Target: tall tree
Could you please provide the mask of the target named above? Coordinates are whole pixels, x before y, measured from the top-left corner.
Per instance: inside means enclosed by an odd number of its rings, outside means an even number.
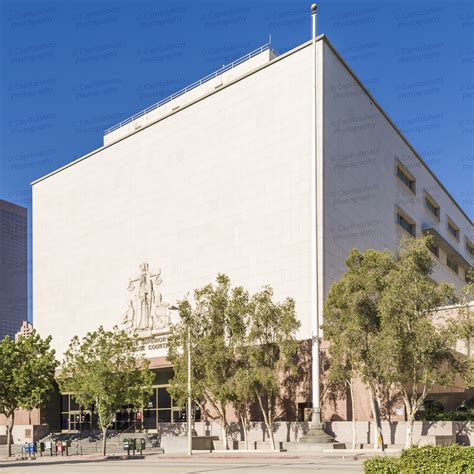
[[[98,421],[103,435],[102,454],[106,455],[106,445],[107,431],[110,427],[118,411],[125,405],[131,405],[142,408],[150,393],[154,375],[152,371],[148,369],[149,361],[144,358],[143,347],[139,338],[115,327],[112,331],[106,331],[101,325],[97,331],[87,333],[81,342],[76,335],[72,340],[64,357],[61,374],[58,378],[59,385],[62,392],[72,392],[79,405],[86,407],[93,407],[93,411],[98,415]]]
[[[203,413],[209,416],[218,418],[222,428],[224,449],[228,449],[228,421],[226,408],[233,398],[233,380],[238,367],[236,348],[241,345],[245,332],[245,318],[248,311],[248,293],[241,287],[232,288],[230,280],[226,275],[218,274],[215,285],[209,284],[202,288],[194,291],[194,302],[184,299],[178,303],[180,322],[173,326],[169,342],[168,359],[173,363],[175,374],[170,383],[169,391],[181,406],[184,406],[187,395],[187,360],[188,334],[191,335],[192,398],[200,404]],[[188,414],[189,422],[192,417]]]
[[[236,371],[231,381],[231,402],[234,409],[240,420],[242,427],[244,439],[245,449],[249,450],[248,439],[248,435],[251,416],[251,406],[255,399],[254,387],[255,381],[253,377],[254,373],[251,371],[249,366],[243,360],[243,363]]]
[[[381,426],[380,403],[381,393],[385,383],[382,377],[381,368],[374,349],[379,336],[381,319],[379,308],[379,304],[386,286],[387,276],[394,265],[392,254],[388,251],[366,250],[363,254],[354,248],[350,253],[346,261],[347,270],[340,279],[332,285],[325,302],[323,332],[326,339],[330,342],[329,351],[332,366],[331,377],[351,380],[356,377],[360,378],[368,390],[374,419],[377,428],[374,432],[374,448],[383,448],[383,439]]]
[[[7,454],[11,456],[12,435],[15,419],[15,410],[20,408],[28,410],[38,408],[47,401],[54,384],[54,373],[57,363],[54,350],[50,348],[51,336],[43,340],[34,329],[29,336],[20,336],[16,342],[7,335],[0,343],[0,412],[8,419],[7,434]]]
[[[435,263],[428,246],[430,242],[429,238],[403,240],[395,265],[387,277],[387,285],[380,303],[381,321],[381,330],[377,346],[378,358],[384,377],[399,390],[404,401],[408,426],[405,447],[412,446],[413,426],[416,414],[434,384],[446,385],[451,382],[456,374],[464,372],[463,363],[452,354],[459,334],[448,324],[436,323],[435,319],[439,308],[455,300],[453,288],[443,283],[439,284],[430,279]]]
[[[278,400],[280,395],[281,377],[292,376],[296,370],[295,357],[298,350],[298,343],[295,336],[300,324],[296,317],[294,300],[288,298],[282,302],[273,302],[273,291],[271,287],[267,286],[252,297],[250,304],[251,308],[250,312],[247,345],[249,364],[255,396],[261,411],[269,436],[271,448],[276,449],[273,430],[273,424],[279,415],[277,411]]]

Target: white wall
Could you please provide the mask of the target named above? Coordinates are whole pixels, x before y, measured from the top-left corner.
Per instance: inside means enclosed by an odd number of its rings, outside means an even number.
[[[326,292],[345,269],[344,262],[350,250],[355,247],[362,251],[369,248],[395,249],[401,236],[409,235],[396,224],[395,206],[400,206],[417,224],[417,237],[421,237],[421,228],[432,224],[465,258],[469,259],[465,250],[464,236],[473,233],[472,225],[418,159],[328,45],[326,43],[324,53],[324,188],[325,288]],[[395,175],[395,162],[396,156],[416,178],[416,196],[403,185]],[[441,255],[442,263],[438,264],[434,275],[435,279],[448,281],[459,288],[465,284],[464,280],[454,274],[445,264],[445,256]],[[429,211],[424,207],[423,189],[428,191],[441,207],[441,223],[432,222]],[[446,229],[446,213],[450,216],[461,229],[460,243],[455,243]]]
[[[192,290],[213,280],[218,272],[228,273],[234,285],[243,285],[252,293],[267,283],[274,287],[277,298],[294,297],[302,324],[299,337],[309,338],[308,304],[309,292],[309,233],[310,73],[309,48],[305,48],[229,87],[221,89],[211,96],[38,182],[33,187],[33,261],[34,325],[42,335],[52,334],[54,346],[61,355],[74,335],[80,336],[102,324],[108,328],[119,322],[126,309],[128,279],[137,275],[140,262],[149,262],[152,271],[161,267],[164,283],[160,286],[164,301],[172,304]]]

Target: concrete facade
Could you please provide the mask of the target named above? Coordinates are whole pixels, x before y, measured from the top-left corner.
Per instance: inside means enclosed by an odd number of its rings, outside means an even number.
[[[450,282],[459,290],[465,283],[465,272],[473,263],[473,224],[323,35],[317,39],[317,144],[316,189],[311,175],[312,59],[311,42],[278,57],[266,49],[233,69],[128,122],[104,135],[104,146],[33,183],[33,303],[34,325],[42,336],[50,335],[60,358],[74,335],[82,336],[102,323],[107,329],[120,324],[127,309],[127,286],[143,261],[148,263],[152,272],[161,269],[160,295],[170,306],[192,290],[214,280],[218,272],[229,274],[234,285],[242,285],[253,293],[268,283],[274,288],[276,298],[294,297],[301,327],[297,338],[303,341],[311,339],[311,269],[311,227],[316,218],[320,227],[318,281],[321,300],[344,270],[344,262],[351,248],[397,249],[401,236],[433,234],[439,262],[433,279]],[[146,351],[152,360],[164,360],[167,345],[149,344]],[[311,214],[311,193],[318,193],[317,215]]]
[[[294,297],[301,322],[299,340],[311,337],[309,276],[310,272],[311,114],[311,46],[309,42],[275,59],[267,50],[218,79],[220,87],[206,83],[177,98],[171,108],[168,104],[105,135],[104,147],[33,183],[33,246],[34,262],[33,273],[35,326],[43,335],[52,334],[54,346],[61,355],[73,334],[81,336],[101,323],[110,327],[118,323],[126,309],[126,285],[142,261],[162,270],[162,295],[171,304],[193,289],[213,280],[218,272],[226,272],[234,282],[256,292],[263,284],[273,285],[277,298]],[[321,226],[319,284],[323,295],[344,270],[344,261],[351,248],[395,248],[405,231],[397,222],[397,210],[414,221],[416,237],[433,228],[439,241],[439,264],[434,278],[463,286],[465,268],[474,261],[466,243],[474,241],[471,222],[366,91],[324,36],[318,39],[318,126],[320,163],[318,169],[319,218]],[[397,162],[416,180],[416,192],[411,191],[397,176]],[[440,206],[440,219],[435,219],[425,206],[425,192]],[[448,216],[459,229],[459,238],[455,240],[446,227]],[[459,265],[457,275],[445,265],[448,252]],[[75,276],[66,278],[65,268]],[[165,356],[165,349],[152,356]]]
[[[21,326],[23,321],[27,320],[27,219],[27,209],[9,202],[0,200],[0,340],[7,335],[13,338]]]

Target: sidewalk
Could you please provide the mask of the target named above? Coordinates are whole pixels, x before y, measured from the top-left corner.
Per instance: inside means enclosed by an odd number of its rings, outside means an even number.
[[[256,460],[260,461],[281,459],[284,460],[297,460],[301,461],[305,460],[324,459],[349,459],[356,460],[365,459],[382,453],[373,449],[356,450],[348,449],[346,450],[326,450],[322,452],[300,451],[287,452],[259,451],[254,450],[250,451],[238,450],[206,452],[194,452],[191,456],[184,454],[165,454],[150,452],[145,452],[141,455],[112,454],[104,456],[100,455],[90,455],[50,456],[48,455],[38,456],[34,459],[19,459],[15,457],[0,457],[0,463],[30,462],[35,463],[76,462],[81,460],[86,461],[123,460],[146,459],[160,459],[169,461],[173,460],[183,462],[193,462],[197,460],[203,461],[206,460],[235,461]],[[387,456],[396,455],[401,451],[396,449],[390,449],[385,452]]]

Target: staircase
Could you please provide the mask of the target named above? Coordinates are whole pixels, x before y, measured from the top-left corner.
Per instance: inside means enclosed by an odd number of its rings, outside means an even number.
[[[102,432],[85,432],[83,433],[56,433],[50,434],[40,440],[44,442],[49,441],[53,442],[70,440],[71,445],[68,449],[68,455],[100,455],[102,451]],[[106,450],[107,454],[123,455],[127,453],[123,448],[123,440],[126,438],[145,438],[145,447],[144,454],[157,453],[163,453],[162,449],[157,447],[158,443],[157,436],[152,434],[144,433],[110,432],[107,436]],[[55,454],[55,450],[53,447],[53,457]],[[49,455],[49,451],[42,454]],[[140,452],[136,451],[136,454]]]

